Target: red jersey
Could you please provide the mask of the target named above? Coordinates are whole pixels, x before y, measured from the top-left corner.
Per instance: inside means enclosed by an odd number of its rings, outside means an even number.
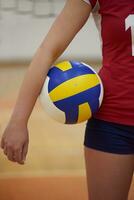
[[[84,0],[92,5],[92,12],[97,26],[100,32],[102,40],[102,47],[103,65],[99,73],[103,83],[104,87],[104,99],[101,107],[99,111],[95,116],[95,118],[127,125],[134,125],[134,0]]]

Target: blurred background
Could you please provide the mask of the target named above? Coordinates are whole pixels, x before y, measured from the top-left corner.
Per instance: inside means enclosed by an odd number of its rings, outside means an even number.
[[[37,200],[63,200],[67,199],[74,200],[74,198],[78,200],[82,199],[87,200],[87,193],[83,146],[85,123],[78,125],[63,125],[56,122],[51,119],[46,115],[41,106],[39,101],[37,101],[29,122],[30,141],[29,150],[26,162],[24,166],[18,165],[7,160],[1,150],[0,153],[0,200],[30,200],[28,199]],[[0,137],[8,121],[15,103],[17,95],[25,73],[32,58],[36,50],[47,33],[56,17],[63,7],[66,2],[63,0],[0,0]],[[91,16],[85,25],[66,50],[57,61],[57,62],[65,60],[76,60],[88,63],[97,71],[101,65],[101,52],[98,32],[97,31],[93,20]]]
[[[61,10],[65,4],[65,0],[0,0],[0,25],[1,29],[0,34],[0,61],[7,61],[11,62],[15,61],[23,62],[23,63],[30,60],[41,42],[51,26],[57,15]],[[92,18],[91,18],[75,38],[68,48],[63,54],[61,58],[62,59],[66,57],[67,58],[85,59],[93,60],[100,59],[101,52],[100,51],[100,45],[98,35],[96,28],[94,28],[94,24]]]

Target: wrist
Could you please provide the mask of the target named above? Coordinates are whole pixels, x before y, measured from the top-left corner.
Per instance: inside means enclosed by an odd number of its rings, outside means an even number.
[[[21,125],[26,126],[27,126],[28,122],[28,120],[22,117],[12,116],[10,119],[9,123],[18,125],[21,126],[19,125],[23,126]]]

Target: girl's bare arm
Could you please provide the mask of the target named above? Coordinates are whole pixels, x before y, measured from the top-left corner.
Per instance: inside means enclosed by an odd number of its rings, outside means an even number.
[[[30,65],[26,74],[19,93],[14,110],[11,117],[6,129],[2,137],[1,146],[4,150],[4,152],[7,156],[9,160],[15,161],[22,164],[26,156],[28,145],[28,138],[27,123],[41,89],[44,81],[46,77],[48,71],[51,66],[55,61],[64,51],[77,33],[83,26],[87,20],[89,16],[91,9],[90,5],[89,5],[82,0],[67,0],[67,1],[63,9],[53,24],[47,35],[41,44],[36,53]]]

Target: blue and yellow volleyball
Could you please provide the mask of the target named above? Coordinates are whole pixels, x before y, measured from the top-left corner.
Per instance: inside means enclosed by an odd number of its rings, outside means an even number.
[[[75,124],[83,122],[91,118],[93,114],[97,112],[101,105],[103,98],[103,86],[100,78],[96,72],[92,68],[92,67],[82,62],[72,61],[64,61],[55,65],[49,70],[40,95],[40,99],[43,106],[46,112],[54,119],[59,122],[66,124]]]

